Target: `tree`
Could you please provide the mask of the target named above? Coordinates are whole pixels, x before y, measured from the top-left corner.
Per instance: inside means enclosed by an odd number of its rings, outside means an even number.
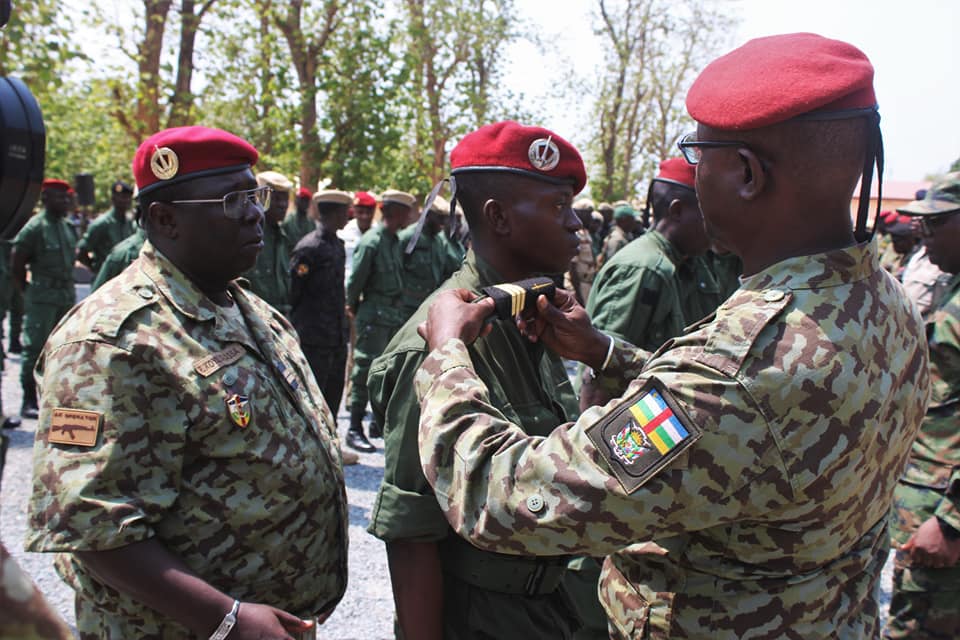
[[[675,154],[672,145],[685,128],[692,127],[681,102],[695,73],[711,58],[731,26],[731,20],[702,0],[671,2],[664,0],[598,0],[598,33],[606,44],[605,66],[600,81],[594,119],[599,125],[592,148],[600,170],[592,179],[595,194],[607,201],[633,197],[638,193],[641,180],[658,161]]]
[[[15,75],[28,85],[35,96],[41,96],[56,89],[62,82],[61,72],[68,61],[83,56],[72,44],[72,26],[70,17],[64,10],[60,0],[36,0],[28,3],[17,3],[13,9],[8,24],[0,32],[0,76]]]

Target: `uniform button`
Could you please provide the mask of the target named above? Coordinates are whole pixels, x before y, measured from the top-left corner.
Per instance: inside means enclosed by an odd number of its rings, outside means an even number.
[[[526,501],[526,505],[529,511],[533,513],[537,513],[544,509],[545,503],[541,496],[537,495],[533,495],[528,497]]]
[[[222,378],[222,381],[225,386],[231,386],[237,382],[237,377],[236,373],[231,371],[224,374]]]
[[[154,297],[154,293],[152,289],[148,287],[142,287],[138,289],[138,294],[142,299],[148,300]]]
[[[764,300],[768,302],[776,302],[781,300],[785,297],[785,293],[781,290],[776,289],[772,289],[766,291],[763,296]]]

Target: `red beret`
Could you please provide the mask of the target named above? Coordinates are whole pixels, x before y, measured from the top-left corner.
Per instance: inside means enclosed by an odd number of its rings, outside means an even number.
[[[465,136],[453,150],[450,156],[452,174],[474,171],[503,171],[517,173],[559,184],[573,184],[575,194],[582,190],[586,182],[586,174],[582,158],[576,148],[558,135],[544,128],[525,126],[513,121],[505,121],[484,126]]]
[[[297,198],[312,198],[313,194],[310,190],[304,187],[300,187],[297,193]]]
[[[893,224],[896,222],[898,215],[895,211],[884,211],[879,215],[885,224]]]
[[[371,207],[376,207],[377,205],[376,199],[369,193],[365,191],[359,191],[355,193],[354,202],[354,206]]]
[[[71,188],[68,182],[58,179],[45,179],[42,183],[41,191],[54,190],[69,192]]]
[[[664,182],[670,182],[694,189],[695,187],[695,180],[696,166],[689,164],[684,158],[669,158],[661,162],[659,166],[659,172],[655,179]]]
[[[166,129],[155,134],[142,143],[136,152],[133,162],[133,173],[141,196],[156,188],[206,176],[217,175],[250,168],[258,159],[258,151],[246,141],[226,131],[200,126],[191,126]]]
[[[693,119],[712,128],[724,130],[749,130],[776,124],[813,112],[826,116],[828,112],[846,112],[876,109],[876,99],[873,87],[874,68],[865,54],[852,45],[810,33],[796,33],[755,39],[710,63],[693,83],[686,97],[687,109]]]

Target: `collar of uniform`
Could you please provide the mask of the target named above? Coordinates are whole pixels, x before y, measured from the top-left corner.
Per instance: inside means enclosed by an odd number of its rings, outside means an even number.
[[[141,265],[142,272],[148,277],[165,298],[182,313],[187,316],[200,321],[212,320],[216,315],[216,305],[179,269],[147,240],[144,245],[140,255],[142,260]]]
[[[682,257],[675,247],[663,234],[658,231],[652,229],[643,234],[650,237],[653,242],[662,250],[673,264],[679,266],[683,261]]]
[[[743,280],[741,288],[751,290],[761,290],[774,288],[798,290],[840,286],[864,280],[880,269],[876,245],[872,240],[853,246],[823,253],[790,258],[770,266],[765,270]]]
[[[505,281],[488,262],[476,254],[473,249],[469,249],[465,257],[461,270],[462,274],[467,278],[471,287],[476,291],[483,287],[502,283]]]

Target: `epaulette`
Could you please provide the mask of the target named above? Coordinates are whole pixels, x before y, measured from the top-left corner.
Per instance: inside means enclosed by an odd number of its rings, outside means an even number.
[[[129,282],[121,286],[109,288],[103,287],[104,293],[111,292],[112,296],[109,300],[109,304],[98,305],[92,312],[92,323],[90,327],[91,331],[103,337],[110,338],[117,338],[123,325],[133,314],[141,309],[156,303],[161,297],[153,284]]]

